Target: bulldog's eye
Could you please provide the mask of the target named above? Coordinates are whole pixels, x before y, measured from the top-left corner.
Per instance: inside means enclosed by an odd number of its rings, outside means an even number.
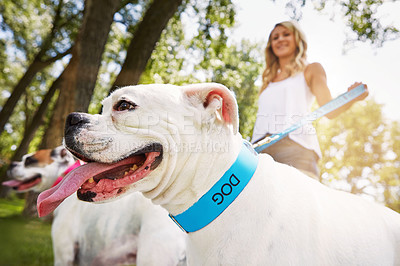
[[[133,110],[136,109],[137,105],[134,103],[129,102],[125,100],[123,100],[119,101],[114,107],[114,110],[117,111]]]

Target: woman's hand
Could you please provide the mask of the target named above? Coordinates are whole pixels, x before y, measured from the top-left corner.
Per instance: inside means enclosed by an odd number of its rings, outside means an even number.
[[[353,100],[351,101],[354,102],[363,100],[369,95],[369,91],[367,85],[360,82],[355,82],[355,83],[351,85],[348,89],[348,91],[349,91],[359,86],[360,85],[364,85],[365,89],[365,90],[361,95],[357,97]]]

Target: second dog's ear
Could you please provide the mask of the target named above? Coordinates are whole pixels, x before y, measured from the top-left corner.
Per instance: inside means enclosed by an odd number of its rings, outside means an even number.
[[[67,162],[71,159],[72,156],[63,145],[57,147],[52,150],[50,156],[51,154],[52,159],[57,161],[58,162],[62,163]]]
[[[212,113],[216,113],[218,119],[222,120],[225,124],[232,125],[235,135],[238,131],[238,110],[236,100],[232,93],[229,89],[222,85],[217,83],[202,83],[200,84],[196,84],[185,86],[184,90],[189,99],[194,100],[198,103],[201,103],[207,112]]]
[[[67,156],[67,152],[69,152],[64,148],[60,151],[60,155],[62,159],[63,158],[66,156]]]

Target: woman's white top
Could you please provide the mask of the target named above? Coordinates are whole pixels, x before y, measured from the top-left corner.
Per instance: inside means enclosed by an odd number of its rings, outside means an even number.
[[[256,141],[265,136],[267,133],[272,134],[279,133],[286,129],[304,117],[311,112],[311,107],[315,98],[307,84],[303,72],[301,72],[279,82],[271,82],[265,90],[260,95],[258,103],[258,110],[257,117],[253,131],[252,142]],[[321,152],[316,133],[316,131],[311,122],[290,133],[289,138],[306,148],[315,151],[320,158]]]

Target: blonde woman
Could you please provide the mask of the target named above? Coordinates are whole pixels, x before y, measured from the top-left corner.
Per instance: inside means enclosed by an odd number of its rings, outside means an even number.
[[[286,21],[276,24],[271,32],[265,50],[266,68],[262,76],[263,83],[260,91],[258,112],[253,134],[252,142],[256,142],[267,135],[279,133],[309,113],[314,99],[321,106],[333,99],[327,84],[327,80],[325,72],[321,64],[317,63],[308,64],[306,59],[307,43],[303,33],[295,22]],[[314,178],[319,179],[319,171],[317,165],[318,159],[322,157],[315,130],[311,123],[306,126],[289,134],[289,136],[263,150],[262,153],[269,153],[276,161],[294,166]],[[347,104],[326,115],[330,119],[335,117],[349,108],[355,102],[363,99],[368,96],[368,91]],[[348,88],[349,91],[362,83],[358,82]]]

